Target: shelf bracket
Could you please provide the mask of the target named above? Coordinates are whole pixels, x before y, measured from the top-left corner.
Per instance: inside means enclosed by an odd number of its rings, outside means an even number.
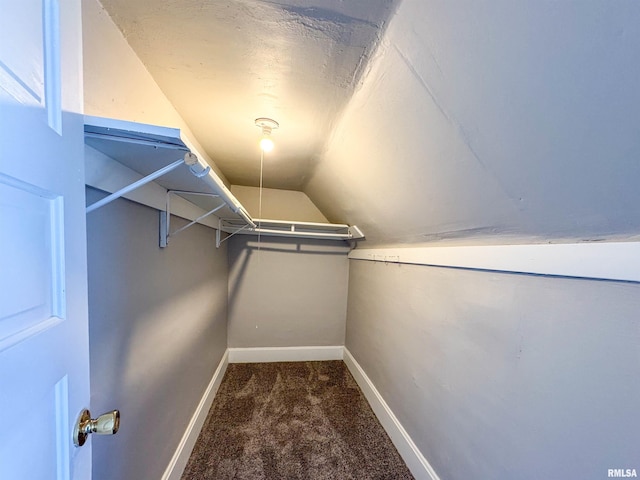
[[[355,225],[351,225],[348,230],[351,237],[350,239],[352,240],[356,240],[365,238],[365,237],[364,233],[360,230],[360,228]]]
[[[190,171],[196,176],[200,174],[201,172],[196,173],[193,168],[197,163],[197,156],[190,152],[186,152],[184,157],[152,173],[129,185],[124,187],[87,207],[86,212],[87,214],[109,203],[146,184],[175,169],[184,164],[188,165],[190,167]]]
[[[160,211],[160,242],[159,246],[163,248],[167,247],[170,238],[185,230],[208,216],[213,214],[226,206],[226,204],[223,199],[222,203],[180,228],[172,232],[170,230],[171,204],[171,194],[183,194],[205,196],[216,198],[220,198],[220,196],[216,194],[173,190],[168,190],[166,197],[166,211]]]
[[[223,219],[219,219],[218,225],[218,229],[216,231],[216,248],[218,248],[226,241],[238,233],[242,231],[247,228],[253,229],[250,224],[246,224],[227,236],[223,240],[221,237]]]

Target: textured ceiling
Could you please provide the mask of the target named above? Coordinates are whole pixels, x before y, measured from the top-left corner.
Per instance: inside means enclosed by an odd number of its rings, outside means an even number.
[[[637,0],[564,2],[555,0],[325,0],[322,4],[303,2],[148,0],[102,0],[125,37],[213,159],[233,184],[256,185],[259,178],[258,130],[253,123],[256,116],[274,117],[283,126],[273,134],[277,147],[265,164],[266,187],[303,190],[330,221],[358,225],[366,235],[365,245],[437,242],[474,244],[573,241],[629,240],[640,236],[640,88],[640,4]]]
[[[368,244],[433,242],[470,244],[575,241],[628,240],[640,234],[640,1],[583,0],[579,2],[546,0],[403,0],[390,23],[360,88],[355,93],[333,133],[322,160],[304,190],[329,220],[356,224],[366,233]]]
[[[310,177],[337,119],[353,93],[393,11],[396,0],[287,0],[280,2],[252,0],[102,0],[103,5],[161,88],[182,116],[205,149],[232,184],[257,185],[259,181],[259,129],[253,124],[256,117],[272,117],[282,126],[271,135],[277,146],[267,157],[264,174],[265,187],[300,190]]]

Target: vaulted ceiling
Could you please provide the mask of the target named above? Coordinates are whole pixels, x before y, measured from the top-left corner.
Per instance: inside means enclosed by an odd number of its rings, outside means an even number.
[[[256,185],[259,179],[256,116],[272,117],[282,124],[274,134],[277,146],[265,166],[266,187],[304,190],[331,221],[356,224],[364,230],[368,243],[430,242],[503,243],[628,239],[640,234],[640,2],[633,0],[401,0],[286,0],[282,2],[259,0],[101,0],[128,41],[210,155],[233,184]]]
[[[394,0],[285,0],[281,1],[227,0],[102,0],[103,5],[161,88],[185,120],[207,152],[232,184],[257,185],[259,181],[259,153],[256,148],[260,133],[253,121],[258,117],[271,117],[282,126],[271,134],[277,146],[265,171],[265,187],[300,190],[309,178],[338,116],[349,99],[381,37],[384,28],[394,9]]]

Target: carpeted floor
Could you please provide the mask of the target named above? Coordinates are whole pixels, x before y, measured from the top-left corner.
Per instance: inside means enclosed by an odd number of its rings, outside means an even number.
[[[225,375],[182,478],[183,480],[232,479],[238,480],[277,479],[332,480],[363,479],[414,479],[376,418],[358,387],[342,361],[312,362],[245,364],[230,364]]]

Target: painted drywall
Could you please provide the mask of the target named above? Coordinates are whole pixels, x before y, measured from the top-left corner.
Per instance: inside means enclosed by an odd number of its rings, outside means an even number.
[[[279,347],[344,345],[348,276],[348,246],[343,242],[333,242],[292,239],[275,239],[263,236],[258,244],[256,237],[239,235],[228,240],[229,261],[228,342],[229,347]]]
[[[297,191],[265,188],[262,189],[262,212],[260,215],[260,189],[257,187],[231,185],[231,192],[247,210],[253,218],[259,218],[275,220],[315,222],[324,223],[328,223],[327,219],[311,201],[305,193]]]
[[[226,247],[215,249],[214,230],[197,224],[176,236],[168,248],[160,249],[158,245],[158,211],[126,200],[118,200],[87,215],[91,384],[91,412],[97,414],[114,409],[121,410],[121,428],[115,437],[93,437],[93,480],[118,480],[130,478],[156,480],[164,473],[210,380],[227,347],[227,302],[228,268]],[[87,189],[88,203],[103,197],[102,193]],[[187,222],[174,216],[177,225]]]
[[[638,444],[640,388],[635,380],[640,374],[640,284],[545,277],[351,260],[346,344],[441,479],[453,480],[473,478],[567,478],[604,479],[611,468],[638,468]]]
[[[357,224],[365,232],[368,244],[380,245],[411,242],[508,243],[623,238],[640,233],[640,192],[636,181],[640,176],[640,118],[637,114],[640,104],[640,3],[633,1],[588,0],[579,2],[534,1],[404,0],[398,7],[359,90],[354,94],[331,138],[311,180],[303,190],[331,221]]]
[[[228,182],[211,157],[208,156],[183,119],[170,102],[125,39],[108,14],[97,0],[82,0],[83,42],[84,86],[84,96],[85,114],[171,127],[180,129],[183,134],[185,143],[202,159],[208,163],[228,186]]]

